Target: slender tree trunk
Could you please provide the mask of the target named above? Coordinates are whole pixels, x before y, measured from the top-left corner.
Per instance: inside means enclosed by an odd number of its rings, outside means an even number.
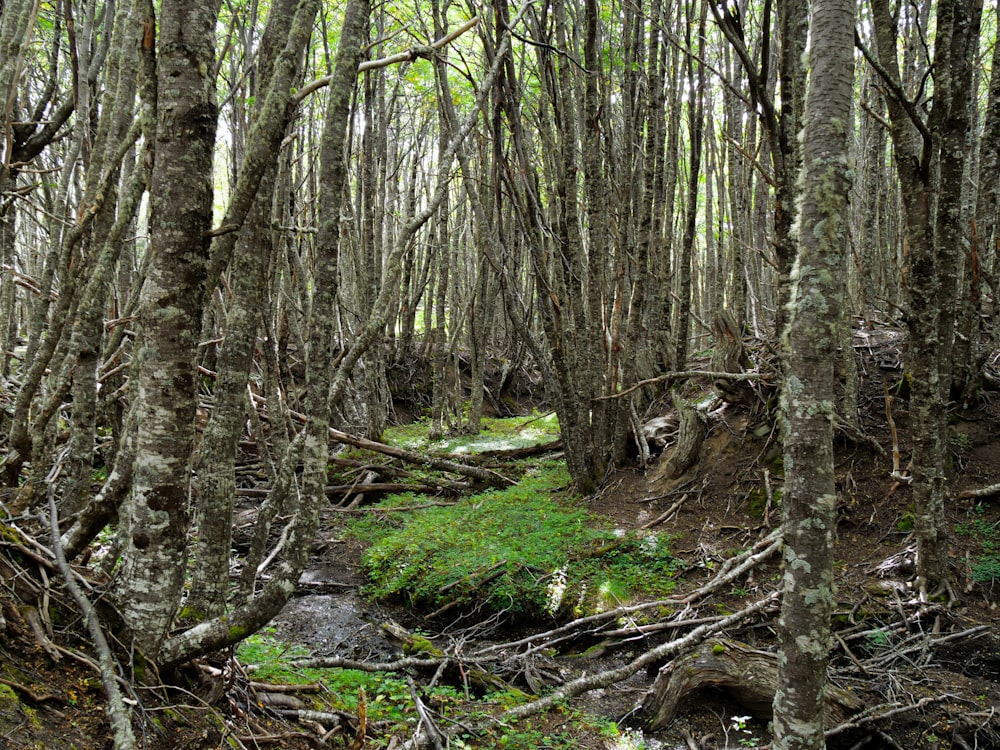
[[[850,166],[848,156],[854,70],[852,42],[855,6],[853,0],[813,0],[810,29],[810,79],[803,140],[803,193],[799,219],[798,254],[792,277],[793,295],[789,305],[786,379],[782,395],[785,418],[785,492],[782,503],[784,538],[784,586],[779,634],[779,683],[774,703],[774,747],[778,750],[822,750],[825,746],[823,712],[833,599],[833,543],[836,521],[836,493],[834,472],[833,429],[836,414],[834,364],[836,351],[842,340],[842,308],[845,296],[849,231]]]
[[[197,485],[197,538],[194,569],[185,613],[198,619],[220,615],[225,609],[228,584],[237,447],[245,421],[246,388],[260,325],[266,280],[265,273],[273,250],[271,222],[278,153],[273,147],[270,162],[260,170],[241,169],[239,180],[257,180],[259,185],[254,203],[239,234],[233,257],[233,294],[226,318],[226,335],[218,355],[218,372],[213,411],[196,455]],[[273,4],[258,57],[258,78],[264,88],[258,95],[282,99],[258,112],[251,127],[249,152],[258,147],[257,138],[277,146],[289,122],[287,81],[301,78],[302,59],[319,5],[317,0],[287,1]],[[279,52],[285,59],[277,62],[291,69],[271,75]]]
[[[685,369],[689,347],[691,308],[694,303],[692,296],[692,266],[694,259],[701,174],[701,162],[704,127],[705,73],[703,62],[705,46],[705,32],[707,5],[700,2],[700,17],[697,28],[698,41],[696,59],[687,58],[686,65],[689,88],[693,92],[693,100],[688,101],[688,127],[690,142],[687,191],[688,203],[686,210],[684,233],[677,265],[678,273],[679,299],[673,365],[680,370]],[[694,23],[693,6],[688,21],[688,30]],[[688,47],[692,47],[689,34]]]
[[[195,374],[196,339],[203,313],[212,211],[212,162],[217,116],[214,44],[218,2],[206,2],[193,6],[180,0],[167,0],[162,4],[157,64],[158,91],[155,154],[151,195],[151,265],[143,291],[140,317],[141,337],[135,397],[140,405],[133,483],[125,518],[127,538],[114,598],[138,646],[154,660],[177,607],[185,570],[184,552],[188,525],[187,512],[197,386]]]

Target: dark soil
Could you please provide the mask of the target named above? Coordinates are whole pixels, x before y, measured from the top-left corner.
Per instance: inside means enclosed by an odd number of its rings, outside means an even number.
[[[999,583],[974,583],[970,575],[983,539],[957,532],[950,538],[956,601],[920,608],[913,586],[912,500],[909,486],[891,477],[893,440],[886,416],[885,392],[900,378],[892,357],[886,366],[884,348],[861,350],[864,386],[859,400],[860,426],[870,443],[838,438],[837,473],[840,512],[836,545],[837,609],[834,620],[837,630],[831,680],[860,696],[868,709],[902,709],[872,725],[831,738],[829,747],[1000,748],[1000,612],[997,607]],[[780,509],[773,500],[781,485],[782,465],[761,404],[755,409],[729,406],[714,412],[698,465],[677,480],[663,479],[658,458],[645,468],[623,468],[587,504],[625,529],[643,527],[684,496],[676,518],[656,528],[674,536],[673,549],[688,565],[677,581],[679,590],[693,590],[709,579],[714,566],[768,534],[780,521]],[[0,750],[95,748],[111,747],[100,682],[94,670],[63,654],[57,664],[35,636],[7,583],[1,593],[5,624],[0,634]],[[199,697],[198,669],[163,677],[192,691],[144,688],[137,697],[145,708],[143,748],[215,748],[248,726],[246,716],[208,711]],[[301,596],[353,597],[359,623],[372,623],[392,618],[435,635],[443,627],[393,605],[386,608],[359,600],[361,546],[340,533],[341,515],[330,513],[315,545],[316,563],[301,587]],[[647,747],[755,747],[768,743],[767,716],[751,716],[742,732],[733,726],[732,717],[751,713],[724,691],[708,689],[689,695],[671,725],[647,738]],[[1000,483],[1000,409],[987,399],[979,407],[953,412],[950,494]],[[318,652],[381,659],[391,656],[383,639],[353,622],[318,626],[296,598],[276,624],[278,637],[311,645]],[[629,714],[656,676],[640,672],[624,683],[580,697],[574,706],[615,719]],[[774,559],[708,603],[719,612],[732,612],[781,585],[778,561]],[[614,644],[595,658],[556,659],[568,676],[618,666],[658,642],[652,639]],[[988,524],[1000,523],[1000,497],[949,501],[948,524],[955,531],[977,518]],[[258,710],[253,727],[263,747],[316,747],[299,728],[280,724]],[[91,653],[71,603],[53,600],[51,611],[62,613],[50,625],[53,642]],[[731,635],[761,650],[774,650],[775,616]],[[903,472],[909,457],[907,403],[897,397],[890,407],[899,435]],[[981,629],[929,648],[927,638],[969,631]],[[606,740],[596,736],[581,741],[581,747],[607,747]],[[224,667],[227,655],[220,655],[214,664]]]

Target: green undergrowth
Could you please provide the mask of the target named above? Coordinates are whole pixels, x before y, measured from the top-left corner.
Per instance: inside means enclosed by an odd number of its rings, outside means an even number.
[[[383,748],[390,744],[392,737],[410,737],[415,730],[418,718],[405,677],[391,673],[329,668],[304,668],[295,662],[309,657],[309,652],[303,646],[284,643],[274,638],[273,629],[269,628],[244,640],[237,648],[237,656],[255,681],[271,684],[318,684],[323,689],[316,693],[297,693],[300,698],[313,701],[312,709],[319,711],[338,710],[357,715],[364,700],[370,730],[364,747]],[[615,722],[559,707],[544,715],[520,722],[505,721],[500,717],[504,711],[529,701],[532,697],[516,689],[506,690],[475,696],[460,686],[439,684],[420,688],[421,699],[440,717],[443,726],[451,726],[455,722],[479,727],[476,732],[453,735],[449,746],[456,749],[495,747],[518,749],[550,748],[554,750],[569,750],[580,746],[582,738],[596,736],[613,739],[621,736]]]
[[[1000,580],[1000,522],[991,521],[986,518],[986,507],[981,503],[976,505],[973,511],[973,517],[966,523],[958,525],[957,532],[972,539],[981,548],[981,553],[971,565],[970,576],[974,582],[982,584],[993,584]]]
[[[581,499],[568,490],[570,480],[563,460],[531,461],[517,485],[501,490],[491,490],[467,497],[450,506],[400,512],[372,513],[352,523],[348,531],[369,544],[362,561],[370,581],[366,593],[375,599],[397,598],[427,613],[443,608],[507,613],[521,620],[576,615],[609,609],[639,596],[661,596],[672,590],[675,562],[670,553],[667,537],[656,534],[622,534],[581,506]],[[421,499],[408,494],[387,497],[375,510],[418,505]]]
[[[481,432],[477,435],[461,435],[449,436],[436,440],[430,440],[430,422],[426,419],[409,424],[387,428],[382,439],[388,444],[415,451],[457,456],[481,453],[487,451],[510,450],[535,446],[557,440],[560,434],[558,420],[554,413],[536,413],[532,415],[508,418],[483,418]]]

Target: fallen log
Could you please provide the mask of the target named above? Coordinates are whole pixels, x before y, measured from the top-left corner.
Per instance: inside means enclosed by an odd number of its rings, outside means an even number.
[[[765,721],[772,717],[772,704],[777,687],[778,663],[776,654],[755,649],[741,642],[725,639],[716,639],[710,644],[706,641],[699,650],[674,659],[659,670],[656,680],[643,699],[639,715],[645,725],[654,730],[666,726],[674,717],[682,700],[707,687],[721,688],[747,712]],[[826,691],[826,724],[830,726],[842,723],[863,708],[863,701],[851,692],[828,684]]]
[[[344,432],[331,427],[327,433],[335,441],[362,449],[395,457],[406,462],[468,477],[475,479],[491,487],[508,486],[516,483],[499,473],[488,469],[410,451]],[[289,416],[303,424],[307,421],[306,415],[289,409]],[[266,406],[266,399],[254,393],[253,398],[255,403]]]

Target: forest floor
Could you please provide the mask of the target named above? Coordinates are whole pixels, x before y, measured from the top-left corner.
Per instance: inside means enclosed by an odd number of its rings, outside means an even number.
[[[899,379],[897,341],[885,336],[862,343],[861,429],[867,440],[837,439],[837,475],[840,504],[835,552],[837,596],[831,682],[857,698],[852,717],[829,742],[831,748],[997,748],[1000,739],[1000,496],[962,497],[960,493],[1000,483],[1000,398],[952,413],[948,514],[955,602],[921,602],[913,589],[913,509],[909,485],[893,477],[893,417],[904,475],[908,458],[906,402],[899,396],[886,405],[886,393]],[[570,643],[546,650],[535,679],[558,684],[624,667],[652,649],[693,629],[698,622],[714,622],[780,589],[779,559],[773,554],[749,568],[747,573],[708,590],[729,559],[742,552],[762,549],[780,519],[781,458],[766,422],[747,409],[731,406],[713,411],[698,464],[678,479],[664,479],[661,459],[617,472],[600,492],[586,499],[586,509],[626,531],[653,528],[670,535],[672,554],[680,561],[673,600],[706,591],[674,625],[609,638],[598,628],[580,628]],[[680,748],[764,747],[768,744],[767,676],[706,673],[679,687],[677,710],[663,728],[644,732],[627,728],[642,724],[633,710],[655,684],[662,687],[671,670],[660,659],[624,678],[567,700],[515,731],[461,732],[462,724],[493,719],[513,728],[518,722],[502,719],[508,705],[479,706],[479,713],[439,720],[441,747]],[[19,572],[0,556],[4,585],[0,595],[0,750],[111,748],[99,676],[80,654],[92,653],[79,619],[53,621],[17,600]],[[523,638],[559,624],[487,632],[460,621],[445,626],[397,603],[378,604],[361,597],[363,544],[344,533],[344,514],[326,513],[312,564],[292,602],[256,646],[284,643],[295,656],[337,655],[378,662],[399,658],[399,644],[381,634],[377,624],[392,619],[451,654],[459,642],[468,652]],[[404,746],[407,736],[379,734],[389,723],[373,720],[362,737],[357,727],[358,697],[337,731],[322,722],[290,723],[275,704],[264,706],[257,676],[246,671],[249,652],[207,660],[170,680],[187,688],[146,687],[138,694],[143,748]],[[774,653],[777,609],[773,605],[713,636],[715,653]],[[374,717],[376,702],[426,698],[431,717],[437,707],[429,695],[399,681],[397,695],[368,695]],[[26,565],[23,543],[0,538],[0,551]],[[56,577],[38,548],[35,575]],[[676,510],[669,519],[656,523],[669,508]],[[608,724],[628,716],[617,731]]]

